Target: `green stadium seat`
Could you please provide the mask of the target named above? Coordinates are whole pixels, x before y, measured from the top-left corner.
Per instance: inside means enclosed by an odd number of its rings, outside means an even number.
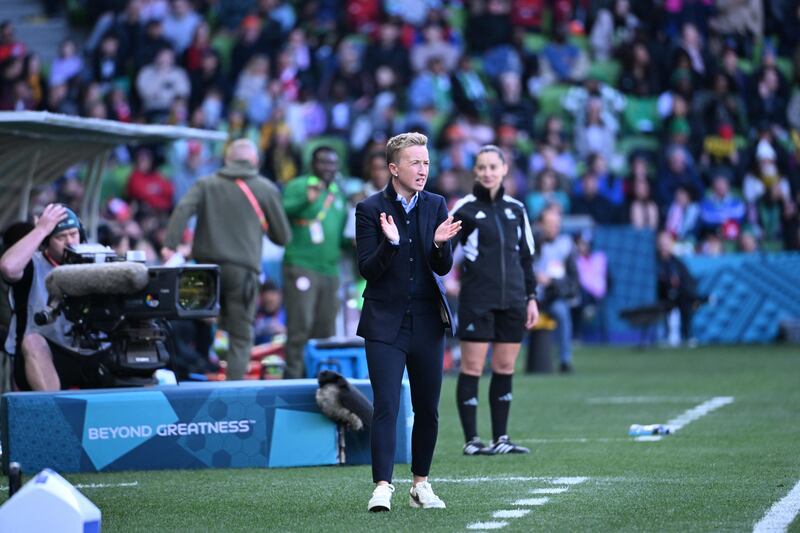
[[[532,53],[538,53],[542,51],[549,41],[547,37],[542,34],[538,33],[526,33],[523,39],[523,47],[525,51]]]
[[[539,94],[539,100],[540,112],[546,115],[557,115],[564,116],[568,113],[564,112],[561,102],[563,97],[569,90],[571,86],[564,84],[555,84],[544,87]]]
[[[657,107],[657,98],[643,98],[629,97],[623,114],[624,120],[624,126],[627,131],[635,133],[648,133],[656,131],[660,122],[660,118]]]
[[[617,81],[621,67],[620,62],[613,60],[609,60],[605,61],[596,61],[591,64],[588,71],[588,77],[597,79],[612,86],[616,86]]]

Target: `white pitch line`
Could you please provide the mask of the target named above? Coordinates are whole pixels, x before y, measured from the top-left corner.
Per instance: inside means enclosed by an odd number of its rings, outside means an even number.
[[[520,499],[513,502],[513,505],[526,506],[540,506],[546,504],[550,499],[546,497],[542,497],[540,498],[536,498]]]
[[[495,521],[491,522],[478,522],[467,525],[466,528],[470,530],[490,530],[501,529],[509,524],[508,522],[502,521]]]
[[[138,480],[133,482],[125,482],[113,484],[96,483],[84,484],[77,484],[72,486],[78,489],[87,489],[110,488],[133,487],[138,486]],[[0,491],[7,491],[9,487],[5,486],[0,486]]]
[[[561,477],[559,478],[555,478],[551,480],[551,483],[557,485],[575,485],[580,484],[588,480],[588,477]]]
[[[613,396],[611,397],[597,397],[587,399],[587,403],[597,405],[623,405],[634,404],[657,403],[682,403],[696,401],[701,401],[705,397],[689,396],[685,397],[677,396]]]
[[[538,444],[550,444],[573,443],[586,443],[609,442],[617,442],[626,441],[629,439],[621,438],[597,438],[576,437],[572,438],[551,438],[547,439],[543,438],[515,439],[515,442]]]
[[[669,426],[671,431],[675,432],[681,429],[690,423],[697,420],[702,417],[719,408],[734,402],[734,397],[725,396],[723,397],[715,397],[688,410],[677,417],[667,422],[666,426]]]
[[[549,483],[557,485],[572,485],[581,483],[589,479],[588,477],[544,477],[522,476],[481,476],[483,477],[459,478],[430,478],[431,483],[474,483],[497,482],[538,482]],[[400,483],[410,483],[411,479],[397,479],[396,481]]]
[[[524,516],[530,513],[530,510],[524,509],[516,509],[512,510],[504,510],[496,511],[492,514],[492,518],[519,518]]]
[[[559,494],[567,491],[569,487],[555,487],[553,488],[538,488],[529,490],[529,494]]]
[[[787,531],[788,527],[794,520],[800,511],[800,481],[798,481],[791,491],[783,498],[774,504],[772,506],[760,521],[754,525],[753,533],[780,532]]]

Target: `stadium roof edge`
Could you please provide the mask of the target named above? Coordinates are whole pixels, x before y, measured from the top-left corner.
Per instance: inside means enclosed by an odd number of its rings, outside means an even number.
[[[28,215],[30,193],[34,188],[57,180],[69,167],[82,162],[90,162],[89,170],[85,183],[85,194],[80,213],[91,237],[96,236],[103,169],[109,152],[119,145],[169,142],[181,139],[194,139],[221,143],[227,139],[227,133],[179,126],[131,124],[109,120],[77,117],[46,112],[20,111],[16,112],[0,112],[0,231],[14,220],[25,220]]]

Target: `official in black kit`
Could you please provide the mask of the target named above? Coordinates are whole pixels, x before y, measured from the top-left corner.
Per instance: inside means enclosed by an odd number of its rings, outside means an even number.
[[[369,372],[374,398],[374,411],[371,441],[373,481],[376,485],[368,505],[368,511],[389,511],[395,486],[391,485],[396,444],[396,425],[404,368],[408,371],[412,404],[415,416],[412,432],[412,486],[409,493],[409,505],[418,508],[444,508],[445,504],[433,491],[427,480],[438,433],[438,406],[443,373],[443,358],[445,327],[454,330],[454,321],[444,296],[444,287],[439,277],[449,273],[453,261],[450,241],[460,229],[460,224],[448,216],[444,198],[423,190],[428,177],[429,163],[427,137],[418,133],[404,133],[387,141],[386,156],[391,178],[386,188],[359,203],[356,208],[356,239],[359,271],[367,281],[362,312],[357,333],[364,338]]]
[[[461,341],[461,369],[457,385],[457,405],[466,443],[462,451],[467,455],[489,455],[509,453],[528,453],[529,449],[514,444],[508,439],[507,429],[512,393],[512,379],[521,341],[527,329],[532,328],[538,318],[538,306],[535,297],[536,283],[533,268],[534,240],[525,207],[521,202],[504,194],[502,182],[508,171],[504,153],[495,145],[485,145],[477,154],[474,169],[476,180],[472,194],[460,200],[453,208],[451,214],[454,220],[463,222],[459,241],[463,247],[464,259],[461,268],[461,287],[459,295],[459,337]],[[479,440],[477,429],[478,386],[490,344],[492,348],[492,374],[489,393],[493,438],[488,447]]]

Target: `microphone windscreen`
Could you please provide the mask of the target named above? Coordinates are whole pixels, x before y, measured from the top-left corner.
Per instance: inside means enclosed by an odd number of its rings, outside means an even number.
[[[110,262],[104,263],[65,265],[57,267],[48,274],[45,280],[50,299],[60,299],[64,296],[72,296],[132,294],[144,289],[148,283],[148,269],[144,264],[132,262]]]

